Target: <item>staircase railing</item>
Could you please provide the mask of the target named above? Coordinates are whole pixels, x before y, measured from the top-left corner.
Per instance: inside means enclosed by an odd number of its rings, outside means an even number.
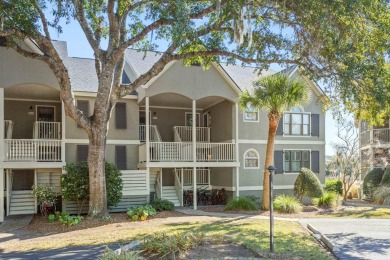
[[[61,138],[61,122],[53,122],[38,121],[34,122],[33,134],[33,138],[36,139],[49,139],[60,140]]]
[[[177,170],[174,170],[175,180],[175,189],[179,199],[180,205],[181,206],[183,206],[183,190],[181,181],[179,175],[179,170],[175,169]]]
[[[5,139],[12,139],[13,128],[14,124],[12,120],[6,120],[4,121],[4,125],[5,129],[4,127],[5,134],[4,135]]]
[[[180,142],[192,142],[192,127],[190,126],[174,126],[173,128],[175,135],[175,141]],[[199,142],[210,142],[210,127],[196,127],[196,141]]]
[[[155,187],[156,195],[158,199],[161,199],[162,197],[162,185],[161,180],[162,176],[160,175],[163,173],[159,172],[157,175],[157,177]]]
[[[157,126],[155,125],[150,125],[149,128],[149,138],[150,142],[160,142],[162,141],[160,133]],[[146,140],[146,125],[140,125],[139,128],[139,137],[140,141],[145,142]]]

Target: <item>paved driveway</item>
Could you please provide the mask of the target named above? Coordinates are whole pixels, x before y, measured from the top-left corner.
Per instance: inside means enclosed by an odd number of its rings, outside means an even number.
[[[376,260],[385,259],[390,259],[390,219],[300,219],[299,221],[305,228],[309,222],[323,234],[325,234],[340,250],[335,255],[341,259],[372,259]]]

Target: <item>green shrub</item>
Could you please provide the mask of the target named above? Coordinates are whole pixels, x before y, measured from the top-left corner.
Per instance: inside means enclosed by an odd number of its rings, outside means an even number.
[[[46,202],[51,204],[55,204],[57,195],[55,191],[54,192],[54,187],[49,185],[50,184],[40,184],[36,185],[33,185],[32,188],[32,193],[37,200],[38,204],[40,204]]]
[[[224,209],[227,210],[256,210],[256,206],[255,201],[250,198],[246,197],[240,197],[232,199],[227,203],[227,204]]]
[[[122,248],[119,255],[117,255],[115,251],[107,247],[106,247],[104,251],[102,256],[97,259],[102,260],[136,260],[140,258],[138,252],[130,251],[124,251]]]
[[[273,202],[273,206],[275,210],[281,213],[298,213],[302,211],[302,206],[299,201],[292,197],[284,194],[277,196]]]
[[[337,206],[338,195],[336,193],[332,192],[324,192],[323,195],[318,198],[314,198],[312,201],[313,204],[319,207],[324,208],[333,208]]]
[[[204,239],[204,233],[194,232],[168,234],[164,232],[160,233],[154,234],[145,238],[143,245],[144,252],[156,254],[160,256],[160,260],[170,255],[174,260],[176,254],[182,252],[186,251],[195,246],[203,243]]]
[[[139,206],[134,208],[128,209],[127,214],[131,220],[135,221],[139,220],[143,221],[147,219],[149,217],[154,217],[156,214],[156,210],[150,205],[146,205],[142,206]]]
[[[316,175],[310,170],[306,168],[301,168],[299,175],[298,175],[294,185],[294,192],[296,196],[300,201],[304,195],[311,197],[319,197],[322,195],[323,191],[320,181]]]
[[[387,167],[384,172],[384,174],[381,181],[380,185],[383,186],[390,186],[390,167]]]
[[[333,180],[326,180],[326,184],[325,191],[332,192],[333,192],[341,196],[343,195],[343,184],[341,180],[335,179]]]
[[[384,173],[384,171],[383,170],[379,168],[376,168],[374,169],[368,173],[364,179],[363,184],[363,193],[368,199],[372,199],[374,191],[378,188],[382,180]]]
[[[56,220],[56,216],[54,214],[50,214],[48,217],[48,221],[50,222],[54,222]]]
[[[373,193],[373,198],[375,203],[383,205],[390,205],[390,186],[383,186],[385,185],[378,187]]]
[[[174,209],[174,203],[171,202],[167,200],[163,199],[156,199],[152,201],[150,205],[157,211],[173,211]]]
[[[62,197],[67,201],[76,201],[78,208],[78,215],[80,215],[84,204],[88,202],[89,196],[89,179],[88,166],[87,162],[79,162],[75,163],[68,163],[63,169],[67,172],[61,176],[61,183]],[[120,170],[116,168],[114,164],[106,162],[105,165],[106,193],[107,191],[107,206],[109,207],[117,205],[122,197],[122,192],[123,184]]]
[[[82,216],[78,216],[70,215],[68,212],[64,211],[62,212],[56,212],[55,215],[56,218],[60,224],[70,226],[76,225],[80,223],[84,218]]]

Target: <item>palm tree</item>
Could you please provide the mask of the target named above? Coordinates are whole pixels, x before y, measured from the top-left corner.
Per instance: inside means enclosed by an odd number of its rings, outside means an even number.
[[[308,85],[297,79],[292,79],[283,73],[280,73],[262,78],[252,83],[254,88],[250,93],[247,89],[243,92],[240,98],[240,105],[243,110],[249,107],[256,109],[262,109],[267,111],[269,124],[264,173],[263,182],[263,197],[262,208],[268,210],[269,208],[269,174],[268,167],[273,164],[274,144],[275,137],[279,122],[283,114],[283,111],[287,111],[297,106],[303,106],[309,103],[311,99],[311,93],[310,88]]]

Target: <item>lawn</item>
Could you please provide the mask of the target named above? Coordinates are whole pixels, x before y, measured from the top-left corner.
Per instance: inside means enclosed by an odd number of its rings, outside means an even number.
[[[0,249],[7,251],[16,251],[39,250],[77,246],[98,245],[116,243],[127,243],[133,240],[140,240],[157,232],[166,232],[169,234],[180,232],[196,231],[201,232],[215,243],[222,242],[230,242],[239,243],[266,258],[287,259],[332,259],[332,256],[322,247],[317,242],[311,235],[296,222],[280,221],[276,221],[275,226],[275,254],[270,256],[269,249],[269,238],[268,234],[269,226],[269,222],[265,220],[231,219],[220,219],[204,217],[196,217],[197,222],[194,222],[194,218],[175,217],[170,220],[169,223],[162,221],[164,219],[154,219],[143,222],[128,222],[110,224],[103,226],[51,235],[27,239],[18,239],[16,244],[15,238],[0,246]],[[187,220],[191,222],[182,222]]]
[[[326,212],[324,212],[319,214],[316,216],[327,217],[333,217],[354,218],[390,218],[390,208],[368,207],[346,207],[336,211]]]

